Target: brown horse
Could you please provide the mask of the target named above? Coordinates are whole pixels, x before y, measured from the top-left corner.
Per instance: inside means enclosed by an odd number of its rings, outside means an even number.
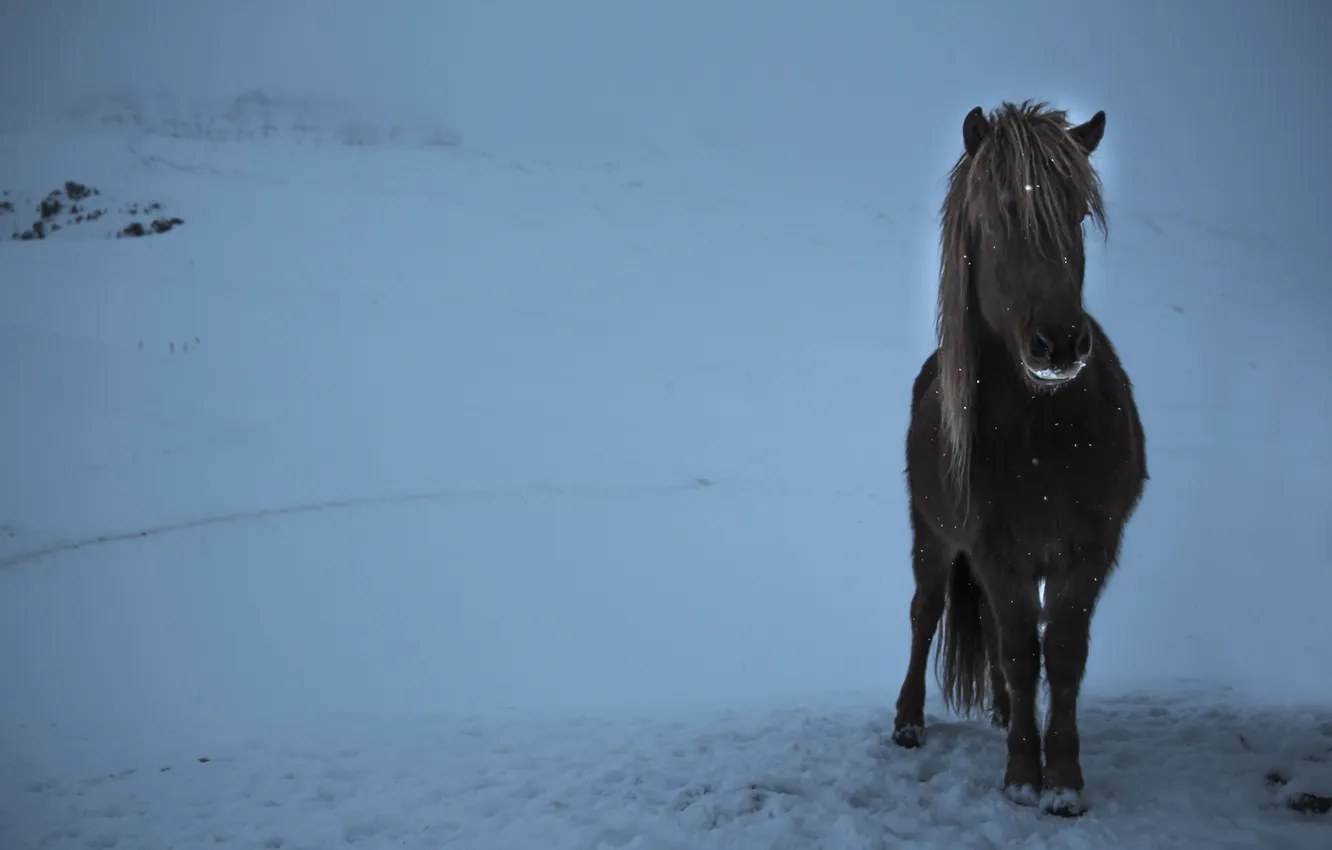
[[[930,647],[942,616],[942,688],[946,705],[965,715],[988,704],[994,725],[1008,728],[1004,791],[1013,801],[1067,817],[1082,813],[1077,701],[1088,655],[1090,623],[1098,598],[1117,563],[1123,531],[1147,482],[1144,432],[1126,374],[1106,333],[1083,307],[1085,219],[1107,232],[1099,177],[1090,160],[1104,134],[1105,112],[1072,127],[1063,112],[1028,102],[1003,105],[988,116],[977,106],[963,120],[964,152],[951,171],[943,212],[936,351],[926,359],[914,383],[906,450],[915,591],[910,608],[912,639],[910,660],[897,704],[893,741],[901,747],[923,744],[925,679]],[[1049,693],[1048,724],[1042,738],[1036,714],[1043,654]]]

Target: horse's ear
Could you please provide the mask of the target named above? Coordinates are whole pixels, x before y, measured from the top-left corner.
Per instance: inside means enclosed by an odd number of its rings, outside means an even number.
[[[1089,155],[1093,153],[1099,145],[1104,135],[1106,117],[1104,111],[1097,111],[1088,121],[1069,130],[1070,134],[1086,152]]]
[[[977,106],[965,116],[963,124],[963,137],[966,153],[970,156],[974,156],[982,143],[989,134],[990,130],[989,123],[981,107]]]

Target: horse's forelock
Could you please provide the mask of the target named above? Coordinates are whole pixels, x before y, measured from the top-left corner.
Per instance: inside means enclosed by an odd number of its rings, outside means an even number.
[[[1045,256],[1066,256],[1072,240],[1082,240],[1081,219],[1083,211],[1104,234],[1108,229],[1099,175],[1079,143],[1067,132],[1071,127],[1065,111],[1050,109],[1043,103],[1025,102],[1020,105],[1004,104],[989,116],[989,135],[974,157],[964,157],[959,163],[967,179],[951,181],[949,194],[959,213],[969,212],[972,220],[983,215],[997,220],[1003,232],[1021,231],[1036,236],[1038,249]]]

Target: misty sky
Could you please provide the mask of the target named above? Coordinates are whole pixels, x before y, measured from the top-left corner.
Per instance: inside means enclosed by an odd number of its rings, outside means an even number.
[[[448,123],[470,144],[501,149],[640,149],[684,140],[834,171],[850,167],[883,172],[885,156],[909,157],[927,195],[955,153],[959,118],[973,105],[1034,97],[1052,100],[1083,116],[1106,108],[1110,122],[1101,164],[1108,181],[1124,170],[1137,186],[1169,185],[1173,197],[1245,193],[1280,178],[1269,172],[1296,162],[1318,170],[1317,179],[1291,180],[1285,200],[1323,200],[1329,187],[1323,144],[1332,134],[1332,8],[1315,0],[1185,0],[1105,3],[1085,10],[1059,2],[986,3],[888,4],[865,0],[637,3],[591,0],[565,4],[528,0],[403,0],[374,4],[327,0],[193,0],[189,2],[72,0],[59,3],[10,3],[0,17],[0,58],[10,82],[0,100],[11,116],[60,108],[93,91],[127,87],[230,98],[252,87],[282,93],[344,96],[371,110],[416,110]],[[1303,123],[1307,132],[1273,132]]]

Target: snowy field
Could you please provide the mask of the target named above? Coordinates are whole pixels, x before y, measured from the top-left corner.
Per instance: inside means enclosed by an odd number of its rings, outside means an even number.
[[[469,12],[441,31],[447,121],[353,92],[353,69],[322,77],[269,59],[202,72],[233,48],[209,47],[189,66],[188,38],[276,39],[305,20],[287,9],[261,32],[163,11],[177,92],[56,72],[60,107],[0,120],[0,438],[0,844],[0,848],[380,847],[551,850],[730,848],[1330,848],[1332,815],[1307,812],[1332,793],[1332,457],[1326,424],[1332,415],[1332,253],[1319,214],[1332,185],[1322,148],[1332,129],[1310,30],[1332,34],[1318,7],[1293,3],[1283,19],[1231,10],[1169,77],[1147,59],[1120,73],[1075,78],[1036,63],[978,88],[962,79],[906,94],[866,80],[897,67],[846,8],[811,28],[784,2],[750,43],[752,61],[844,39],[803,77],[724,72],[742,17],[694,32],[598,6],[613,36],[658,32],[720,78],[686,74],[674,95],[652,71],[672,50],[604,49],[561,80],[545,75],[589,21],[533,19],[530,32],[495,48],[501,13]],[[931,677],[928,745],[908,753],[887,741],[909,643],[910,566],[902,451],[911,381],[931,346],[937,204],[967,108],[1031,96],[1110,116],[1103,157],[1112,234],[1089,247],[1088,298],[1132,374],[1146,427],[1152,479],[1097,617],[1081,716],[1088,813],[1076,821],[1044,817],[1002,797],[1003,732],[944,713]],[[1264,92],[1238,126],[1210,85]],[[875,95],[898,110],[928,101],[906,127],[863,111]],[[636,108],[604,86],[576,95],[599,72],[640,88]],[[362,20],[340,5],[318,63]],[[91,53],[131,55],[146,37],[115,31]],[[23,241],[55,191],[60,229]],[[1305,117],[1306,131],[1272,140],[1262,121]],[[55,25],[26,11],[27,44]],[[1145,51],[1175,39],[1161,20]],[[695,111],[664,109],[686,93]]]

